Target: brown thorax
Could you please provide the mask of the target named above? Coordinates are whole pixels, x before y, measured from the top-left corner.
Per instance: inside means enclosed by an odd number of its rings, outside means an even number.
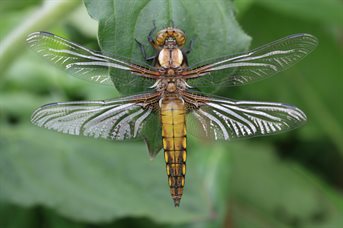
[[[162,92],[163,93],[175,93],[179,91],[183,91],[187,89],[187,87],[189,87],[186,82],[182,79],[181,78],[165,77],[165,78],[157,80],[157,81],[152,88],[154,88],[158,91]]]

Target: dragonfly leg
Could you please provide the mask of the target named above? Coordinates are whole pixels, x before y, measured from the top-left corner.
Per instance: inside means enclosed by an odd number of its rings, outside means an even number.
[[[140,42],[136,39],[135,40],[137,44],[138,44],[142,55],[144,59],[148,62],[153,61],[156,57],[156,55],[155,55],[148,57],[146,53],[145,46]]]
[[[157,49],[159,48],[157,44],[156,44],[154,39],[152,35],[153,35],[153,34],[156,30],[157,26],[156,28],[155,20],[153,20],[153,27],[151,31],[149,33],[147,38],[149,43],[151,44],[153,48]]]
[[[183,51],[183,53],[187,55],[188,54],[192,51],[194,42],[193,38],[192,41],[191,39],[188,47],[189,48],[185,48]]]

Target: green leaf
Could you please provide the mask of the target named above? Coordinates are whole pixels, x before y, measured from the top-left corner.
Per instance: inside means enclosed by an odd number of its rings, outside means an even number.
[[[162,136],[161,134],[162,130],[160,122],[160,117],[157,113],[152,113],[152,118],[149,119],[142,130],[142,134],[144,138],[144,140],[148,148],[149,154],[151,159],[155,158],[157,154],[161,151],[162,147]]]
[[[55,209],[58,213],[70,218],[88,222],[105,222],[128,216],[141,217],[148,217],[155,221],[162,223],[181,223],[190,222],[202,217],[210,217],[209,202],[203,199],[206,193],[202,188],[202,177],[196,174],[196,164],[190,157],[188,177],[181,208],[174,208],[167,183],[164,160],[161,154],[152,162],[147,155],[145,147],[140,143],[116,143],[80,137],[67,136],[34,127],[2,128],[0,130],[0,197],[3,201],[27,207],[28,206],[41,205]]]
[[[247,49],[250,39],[241,29],[234,17],[234,8],[232,2],[227,0],[216,0],[209,3],[208,1],[188,0],[167,1],[153,0],[136,0],[128,1],[108,0],[100,1],[84,0],[90,15],[95,19],[99,21],[99,42],[103,53],[112,56],[118,55],[142,62],[144,61],[139,48],[134,39],[137,39],[148,47],[147,36],[149,32],[153,27],[153,21],[155,21],[158,29],[162,29],[170,25],[172,20],[176,26],[186,32],[188,40],[186,47],[191,39],[194,41],[193,51],[189,55],[189,61],[190,65],[209,59],[216,58],[235,53],[241,52]],[[129,87],[125,85],[116,84],[116,88],[123,94],[130,94],[145,90],[147,84],[143,81],[139,81],[133,86]],[[125,77],[114,71],[111,74],[115,77]],[[149,54],[153,54],[153,50],[150,48]],[[211,92],[217,88],[210,88]]]
[[[339,26],[343,26],[343,5],[341,0],[286,0],[254,0],[265,7],[273,10],[279,12],[292,16],[317,22],[324,24],[327,24]]]
[[[34,216],[34,214],[32,210],[31,211],[26,209],[20,208],[16,206],[5,204],[4,203],[0,201],[0,219],[1,217],[0,223],[0,227],[10,228],[31,227],[37,227],[38,225],[38,221],[35,221]]]
[[[229,147],[233,153],[232,160],[231,174],[232,178],[231,186],[232,194],[230,202],[234,220],[236,222],[235,227],[293,227],[297,225],[300,227],[343,227],[343,221],[342,215],[343,211],[343,199],[341,195],[305,169],[294,163],[282,161],[273,153],[273,149],[270,147],[252,143],[248,144],[234,143]],[[251,222],[250,226],[242,225]]]
[[[26,0],[24,1],[2,1],[1,4],[0,12],[3,13],[13,12],[16,11],[24,9],[37,4],[41,2],[43,0]]]

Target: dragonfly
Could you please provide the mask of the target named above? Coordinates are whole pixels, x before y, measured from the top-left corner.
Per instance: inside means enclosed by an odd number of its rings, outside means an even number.
[[[240,86],[269,77],[288,68],[309,54],[318,44],[317,38],[309,34],[296,34],[285,37],[250,51],[234,55],[229,55],[189,66],[187,56],[192,48],[192,42],[187,42],[185,33],[180,29],[173,26],[166,27],[156,33],[155,25],[146,38],[155,52],[152,57],[147,57],[144,45],[136,40],[146,61],[142,63],[122,57],[104,55],[100,52],[94,51],[55,35],[47,32],[36,32],[27,36],[27,43],[34,51],[55,65],[64,69],[73,76],[103,85],[120,85],[133,86],[135,81],[145,85],[146,89],[140,93],[102,101],[83,101],[61,102],[44,105],[34,112],[31,120],[33,124],[67,134],[87,136],[112,140],[122,140],[145,139],[149,152],[153,157],[163,148],[170,191],[175,207],[179,206],[185,184],[187,152],[187,133],[207,140],[228,141],[240,138],[269,135],[293,129],[305,123],[307,118],[303,111],[294,106],[281,103],[253,101],[240,101],[210,95],[200,92],[205,86]]]

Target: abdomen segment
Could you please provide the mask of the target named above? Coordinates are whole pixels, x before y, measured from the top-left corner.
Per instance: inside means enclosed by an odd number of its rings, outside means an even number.
[[[186,127],[185,116],[186,112],[185,107],[183,101],[177,98],[173,97],[167,97],[162,100],[161,109],[161,113],[162,135],[164,154],[168,179],[171,195],[174,201],[174,205],[178,207],[183,193],[183,188],[185,183],[186,165]]]

